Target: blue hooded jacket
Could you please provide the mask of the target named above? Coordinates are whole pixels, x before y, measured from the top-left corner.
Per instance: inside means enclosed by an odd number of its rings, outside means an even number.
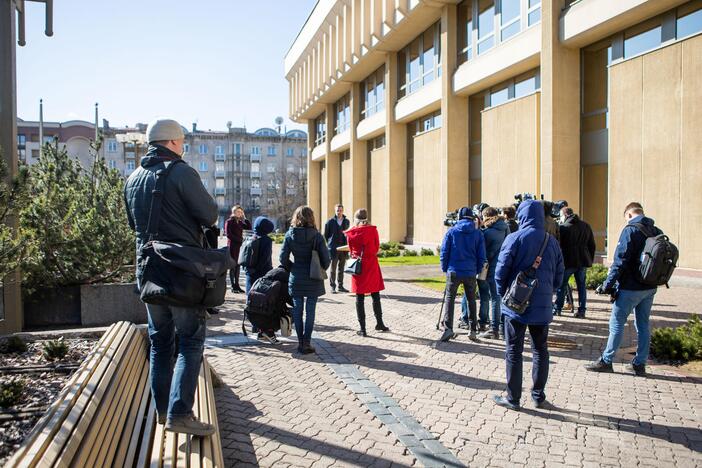
[[[482,231],[485,241],[487,260],[489,264],[488,274],[488,278],[493,278],[494,276],[500,250],[503,243],[506,238],[510,233],[509,226],[503,219],[498,217],[494,222],[489,220],[488,219],[489,225]]]
[[[455,273],[457,278],[463,278],[474,277],[481,271],[486,260],[485,244],[483,234],[476,228],[472,219],[460,219],[457,224],[449,229],[445,235],[441,246],[440,257],[441,267],[443,272]]]
[[[520,204],[517,214],[517,218],[519,222],[519,230],[507,236],[500,250],[495,275],[498,294],[503,297],[519,272],[528,270],[535,260],[544,241],[544,235],[549,236],[540,266],[535,273],[539,283],[532,295],[530,304],[523,315],[517,314],[503,304],[501,306],[502,313],[519,322],[532,325],[547,325],[552,321],[553,297],[554,292],[561,285],[564,272],[563,258],[558,241],[552,236],[546,233],[543,205],[536,200],[527,200]]]
[[[272,239],[267,235],[274,231],[274,224],[267,218],[263,216],[258,216],[254,222],[253,229],[256,235],[260,236],[258,255],[255,263],[252,268],[246,269],[246,274],[250,276],[253,282],[257,279],[262,277],[272,269]]]

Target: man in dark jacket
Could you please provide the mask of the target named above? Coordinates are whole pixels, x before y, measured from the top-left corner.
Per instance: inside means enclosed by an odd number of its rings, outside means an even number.
[[[553,292],[561,285],[564,269],[563,260],[560,248],[555,238],[546,233],[543,204],[535,200],[527,200],[520,204],[517,214],[520,229],[507,237],[501,248],[495,274],[498,294],[503,298],[518,274],[538,265],[535,274],[538,283],[531,296],[529,304],[523,314],[518,314],[503,303],[501,311],[504,316],[505,339],[506,345],[505,355],[507,382],[506,396],[495,395],[494,400],[496,404],[512,409],[519,409],[522,389],[522,380],[523,352],[525,333],[528,327],[531,338],[533,368],[532,372],[533,382],[531,397],[538,408],[547,400],[544,392],[549,370],[549,356],[547,344],[549,325],[553,318],[552,311],[552,302]],[[536,259],[546,240],[544,251],[539,263]]]
[[[559,227],[561,248],[564,260],[565,270],[563,281],[557,292],[554,308],[554,315],[561,315],[569,280],[574,274],[577,287],[579,307],[573,316],[579,318],[584,318],[586,313],[587,298],[586,277],[586,269],[592,266],[596,247],[593,232],[589,224],[579,218],[570,207],[566,207],[561,210],[561,223]]]
[[[254,233],[258,238],[258,248],[254,264],[250,267],[244,267],[246,276],[245,292],[248,294],[251,287],[255,281],[263,276],[272,269],[272,240],[268,235],[275,229],[273,224],[267,217],[260,216],[255,219],[253,227]]]
[[[442,271],[447,274],[445,295],[444,314],[442,319],[443,331],[439,341],[448,341],[455,337],[453,326],[455,299],[459,285],[463,284],[467,296],[470,313],[470,322],[471,331],[469,336],[470,340],[477,340],[477,325],[475,292],[476,286],[476,276],[481,270],[486,259],[485,246],[483,235],[475,226],[473,211],[467,207],[461,207],[458,215],[459,219],[455,226],[451,227],[444,237],[440,253],[440,259]]]
[[[606,348],[599,360],[585,366],[587,370],[597,372],[613,372],[612,362],[620,345],[625,325],[633,309],[635,313],[635,322],[637,334],[637,350],[633,361],[627,366],[627,370],[643,377],[646,373],[645,367],[649,352],[650,340],[649,317],[657,288],[643,283],[639,279],[640,256],[644,248],[647,237],[661,234],[663,232],[655,226],[654,220],[645,216],[642,205],[636,201],[627,205],[624,212],[624,217],[627,223],[620,235],[606,281],[596,289],[597,294],[608,294],[615,297],[609,325],[609,336]]]
[[[129,224],[136,232],[137,259],[142,248],[149,238],[147,231],[153,192],[156,181],[156,172],[175,163],[165,183],[157,239],[195,247],[203,246],[202,226],[212,226],[217,220],[217,205],[204,187],[197,172],[180,159],[183,151],[184,133],[182,128],[175,120],[159,119],[148,125],[147,134],[149,148],[140,165],[129,177],[125,185],[125,199]],[[151,385],[157,412],[158,422],[166,425],[166,430],[203,436],[214,434],[214,426],[195,420],[192,410],[203,351],[206,327],[204,309],[197,309],[146,304],[148,315],[148,331],[151,343],[150,357]],[[178,339],[178,356],[175,369],[171,362],[174,351],[176,334]],[[142,277],[143,265],[138,263],[136,275],[138,284]]]
[[[324,230],[324,237],[327,243],[331,258],[331,271],[329,276],[331,289],[332,293],[336,293],[336,286],[338,283],[338,291],[342,293],[348,292],[343,285],[344,269],[346,260],[348,256],[348,252],[337,252],[337,247],[344,246],[347,242],[344,232],[350,228],[350,223],[343,213],[344,207],[340,204],[336,204],[335,209],[336,215],[327,221]]]

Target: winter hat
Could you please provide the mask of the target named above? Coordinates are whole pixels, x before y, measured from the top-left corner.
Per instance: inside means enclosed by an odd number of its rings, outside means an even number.
[[[179,140],[185,137],[182,126],[177,121],[170,119],[156,119],[149,124],[147,130],[147,140],[149,143],[159,141]]]
[[[460,218],[458,219],[473,219],[474,217],[473,210],[470,208],[465,206],[460,208],[458,217]]]

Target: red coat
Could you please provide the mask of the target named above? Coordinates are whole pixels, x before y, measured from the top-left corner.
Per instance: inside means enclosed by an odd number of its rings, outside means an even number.
[[[230,255],[234,260],[238,259],[240,248],[243,242],[243,230],[251,230],[251,222],[247,219],[240,221],[234,217],[229,217],[225,223],[225,235],[227,238],[227,242],[229,249]]]
[[[362,257],[361,275],[353,275],[351,284],[352,292],[359,294],[368,294],[384,290],[384,284],[382,275],[377,258],[377,253],[379,250],[379,239],[377,228],[372,225],[362,225],[352,228],[345,233],[352,257]]]

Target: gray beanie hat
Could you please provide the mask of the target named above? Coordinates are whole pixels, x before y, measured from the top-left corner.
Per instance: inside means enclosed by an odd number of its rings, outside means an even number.
[[[147,140],[149,143],[157,141],[165,141],[182,139],[185,137],[182,126],[177,121],[170,119],[157,119],[149,123],[147,130]]]

